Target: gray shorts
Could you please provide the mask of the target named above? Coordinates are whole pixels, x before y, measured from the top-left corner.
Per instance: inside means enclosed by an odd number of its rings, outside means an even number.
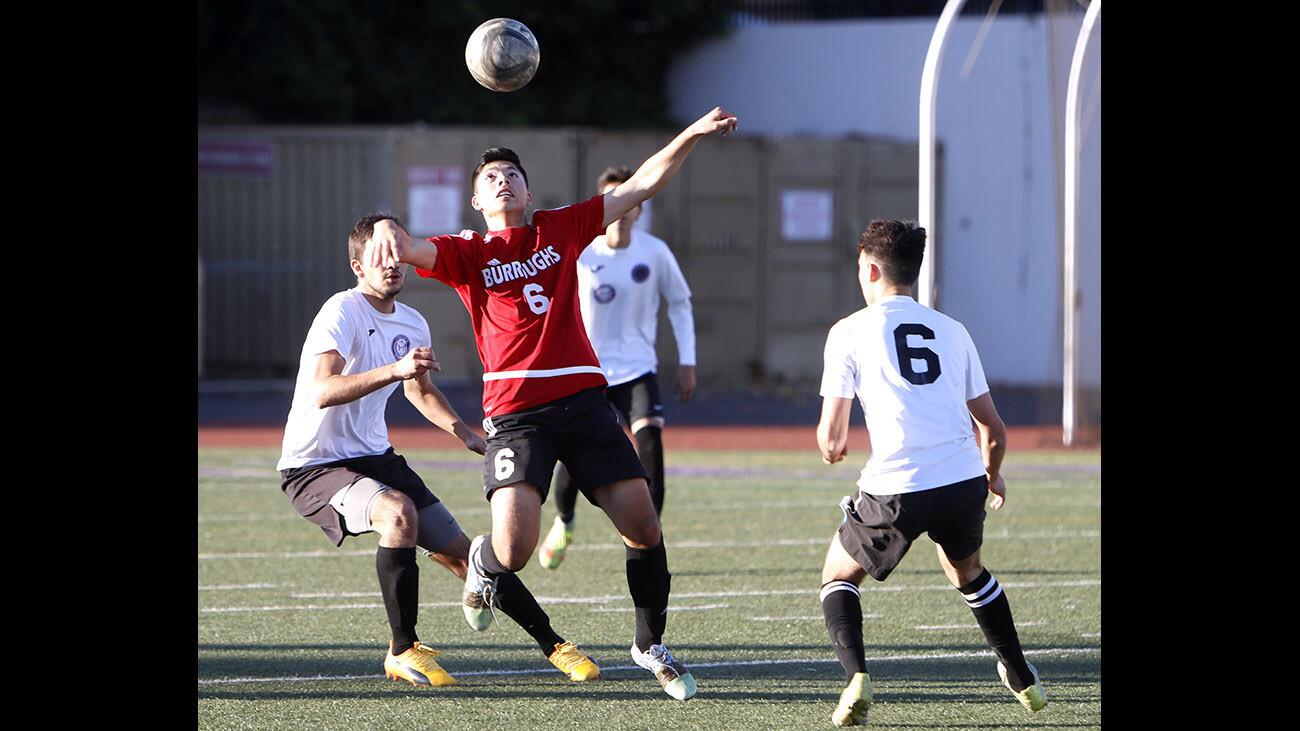
[[[375,501],[378,496],[393,489],[370,478],[363,477],[340,489],[328,502],[340,515],[347,533],[355,535],[373,531],[371,512]],[[461,527],[440,500],[418,511],[417,545],[427,551],[439,552],[452,540],[461,534]]]
[[[453,517],[400,455],[391,448],[382,454],[357,457],[319,465],[282,470],[282,489],[296,511],[305,519],[319,526],[330,541],[337,547],[347,536],[372,531],[370,512],[373,500],[378,493],[388,489],[399,491],[411,500],[419,516],[418,545],[427,550],[439,551],[461,532]],[[372,484],[352,489],[355,484],[364,480]]]

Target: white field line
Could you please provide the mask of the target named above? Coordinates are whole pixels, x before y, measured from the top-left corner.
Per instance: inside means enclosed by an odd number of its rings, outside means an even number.
[[[201,679],[197,681],[198,686],[215,685],[263,683],[288,683],[356,680],[377,680],[385,677],[380,674],[368,675],[357,675],[223,678]],[[839,662],[835,657],[806,657],[800,658],[765,660],[702,662],[691,661],[688,668],[718,668],[797,664],[825,664]],[[920,660],[974,658],[994,657],[990,650],[975,651],[918,653],[868,657],[868,662],[902,662]],[[560,672],[553,668],[537,668],[533,669],[512,669],[456,672],[456,677],[527,675],[541,675]],[[1086,655],[1100,654],[1100,647],[1077,647],[1036,650],[1026,650],[1023,654],[1034,656]],[[638,666],[632,665],[602,666],[601,673],[625,671],[645,672]]]
[[[201,585],[197,587],[200,591],[211,591],[242,590],[251,589],[270,589],[279,588],[280,585],[267,583],[253,583],[251,584],[227,585],[211,585],[205,586]]]
[[[804,615],[800,616],[785,616],[781,617],[771,616],[762,616],[746,617],[751,621],[803,621],[816,620],[820,621],[824,619],[824,615]],[[880,614],[871,613],[862,615],[864,619],[873,618],[882,618]]]
[[[920,630],[946,630],[953,629],[966,630],[979,629],[978,624],[950,624],[946,625],[924,625],[914,626],[913,629]],[[1039,621],[1031,621],[1027,622],[1014,622],[1017,628],[1022,627],[1045,625],[1045,622]]]
[[[1102,634],[1099,632],[1093,632],[1091,633],[1082,633],[1080,637],[1087,638],[1099,638]]]
[[[823,537],[799,539],[781,539],[773,541],[678,541],[668,545],[674,549],[747,548],[785,547],[827,544],[831,538],[830,533]],[[200,560],[284,558],[310,558],[356,556],[374,556],[374,549],[349,551],[329,550],[286,552],[201,553],[196,557]],[[1010,539],[1050,539],[1095,538],[1100,536],[1100,530],[1051,531],[1043,532],[1022,532],[1012,533],[1005,531],[988,533],[983,537],[987,540]],[[622,543],[610,543],[601,544],[581,544],[571,545],[568,550],[624,550]]]
[[[729,608],[730,604],[707,604],[709,605],[686,606],[671,606],[672,612],[711,610],[725,608]],[[634,611],[635,607],[627,606],[629,607],[597,607],[590,610],[594,612],[630,612]]]
[[[340,609],[348,610],[382,608],[383,603],[367,603],[325,605],[307,604],[252,607],[208,607],[199,609],[201,613],[214,613]],[[744,597],[815,595],[820,591],[814,587],[797,589],[707,592],[676,592],[671,596],[675,599],[725,598]],[[626,595],[602,595],[581,597],[535,597],[539,604],[593,604],[603,605],[630,600]],[[1024,589],[1100,586],[1100,580],[1087,580],[1046,582],[1000,582],[1005,588]],[[945,585],[913,586],[868,586],[861,587],[862,592],[896,593],[922,591],[955,591],[952,587]],[[460,607],[460,602],[421,602],[420,607]],[[316,596],[323,597],[338,596],[342,597],[375,596],[374,592],[368,594],[348,592],[337,594],[321,594]],[[686,610],[691,608],[670,606],[673,611]]]

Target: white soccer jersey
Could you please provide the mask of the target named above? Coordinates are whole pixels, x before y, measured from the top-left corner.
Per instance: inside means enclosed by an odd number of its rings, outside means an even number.
[[[671,250],[664,241],[644,231],[634,230],[629,246],[619,249],[608,247],[605,235],[597,236],[580,256],[578,262],[578,278],[581,310],[585,328],[609,384],[616,387],[657,369],[655,345],[661,296],[668,304],[668,315],[676,341],[680,365],[696,365],[695,339],[690,290]]]
[[[836,323],[828,333],[820,395],[829,398],[858,398],[864,410],[872,451],[857,483],[864,492],[880,495],[914,492],[940,487],[986,473],[967,402],[988,392],[984,372],[972,340],[962,324],[903,295],[887,296]]]
[[[351,402],[321,409],[312,403],[316,355],[335,349],[345,358],[344,376],[360,373],[398,361],[414,348],[432,345],[426,318],[410,307],[398,302],[392,315],[378,312],[356,288],[335,294],[326,301],[312,323],[302,349],[294,396],[286,426],[278,469],[283,470],[363,456],[382,454],[390,448],[385,415],[387,399],[402,381],[395,382]]]

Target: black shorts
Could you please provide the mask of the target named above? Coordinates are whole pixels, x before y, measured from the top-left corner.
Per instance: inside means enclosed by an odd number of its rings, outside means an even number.
[[[663,418],[663,406],[655,373],[649,372],[629,382],[606,388],[605,397],[613,404],[629,429],[638,421],[645,418]]]
[[[595,504],[592,491],[616,481],[647,477],[639,459],[619,422],[613,406],[604,396],[601,388],[591,388],[532,409],[494,417],[483,422],[488,432],[484,471],[485,495],[489,500],[494,489],[526,481],[538,487],[543,503],[549,494],[551,479],[557,461],[562,461],[587,500]]]
[[[919,534],[925,533],[940,546],[951,561],[959,561],[971,555],[981,547],[985,514],[984,503],[988,489],[987,477],[982,475],[971,479],[941,487],[917,492],[878,496],[859,491],[853,500],[840,503],[846,518],[837,531],[838,539],[845,550],[877,581],[883,581],[899,563]]]
[[[339,546],[347,535],[357,535],[346,530],[340,515],[328,502],[340,490],[365,476],[409,496],[417,512],[440,501],[402,458],[391,447],[384,453],[299,468],[282,470],[282,489],[300,515],[320,527],[335,546]]]

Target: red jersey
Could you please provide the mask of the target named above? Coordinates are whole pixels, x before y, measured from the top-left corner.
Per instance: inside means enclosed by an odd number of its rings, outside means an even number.
[[[483,412],[488,417],[525,410],[607,382],[583,326],[577,287],[577,261],[580,253],[603,229],[603,195],[598,195],[589,200],[561,208],[535,211],[531,226],[488,232],[485,237],[475,233],[469,238],[447,235],[429,238],[438,251],[434,270],[415,269],[420,276],[434,278],[454,288],[469,312],[484,373]]]

